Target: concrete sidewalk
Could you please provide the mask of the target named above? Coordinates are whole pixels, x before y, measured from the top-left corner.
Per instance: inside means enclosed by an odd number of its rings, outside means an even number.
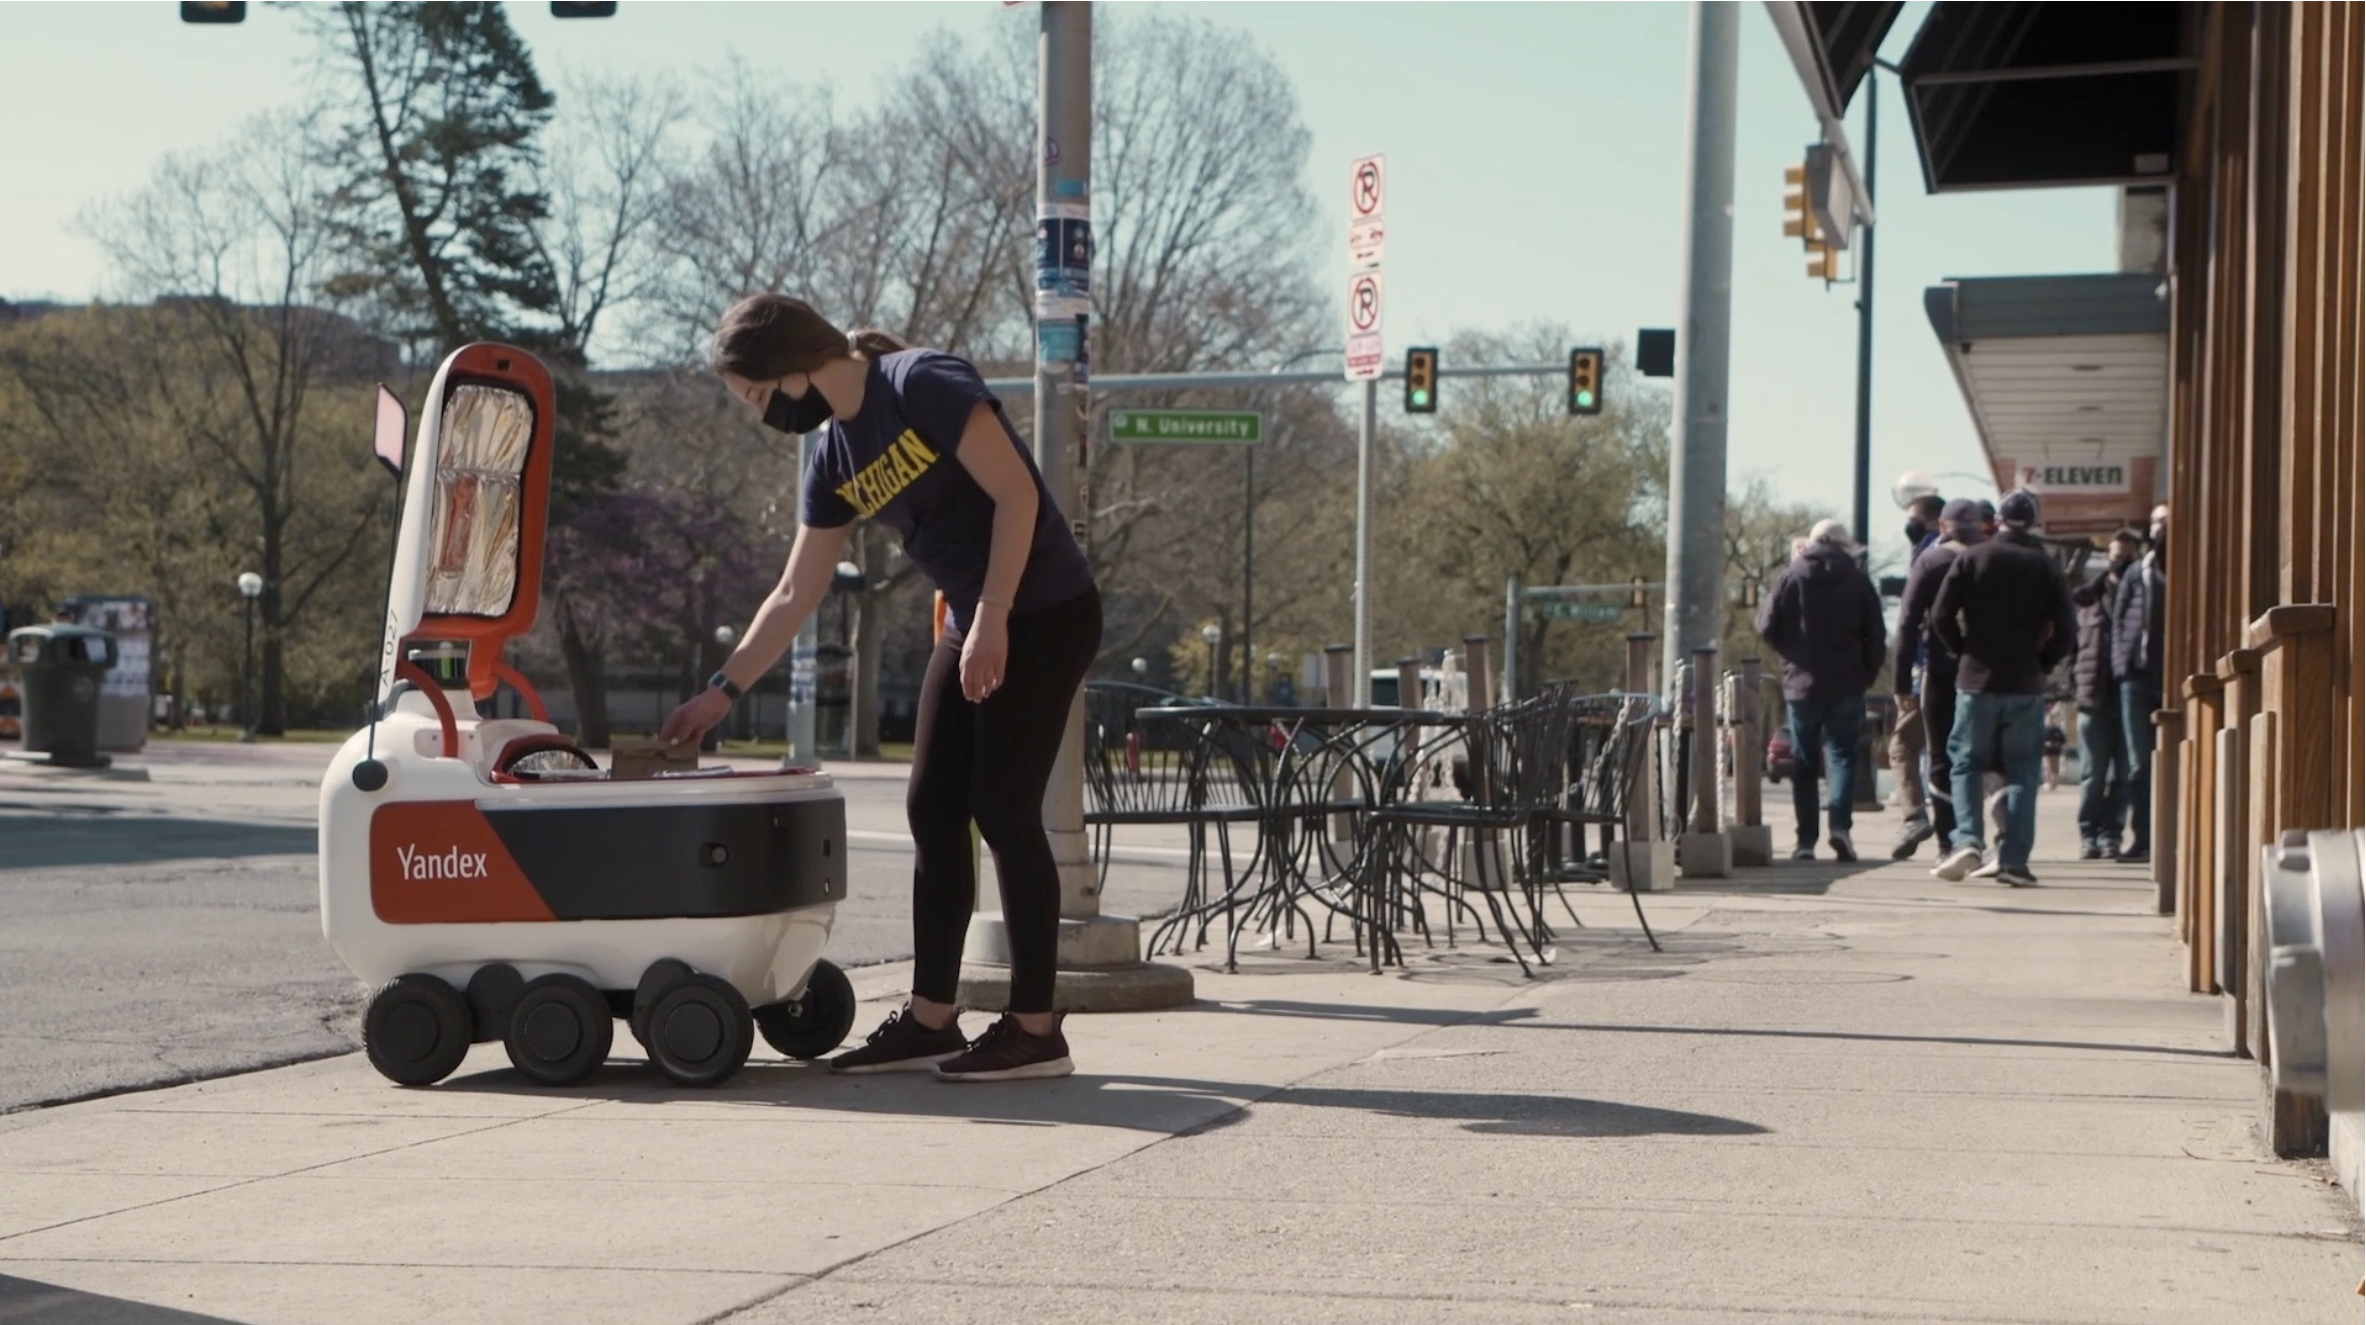
[[[2170,931],[2137,869],[2067,862],[2069,790],[2047,794],[2036,890],[1931,880],[1927,865],[1783,866],[1645,901],[1668,951],[1645,947],[1622,895],[1588,891],[1574,899],[1586,922],[1542,980],[1524,981],[1488,947],[1413,952],[1410,970],[1373,978],[1341,950],[1316,961],[1264,955],[1231,976],[1198,962],[1200,1004],[1184,1011],[1071,1021],[1081,1072],[1066,1082],[954,1087],[923,1078],[834,1079],[766,1052],[723,1090],[680,1092],[621,1056],[586,1088],[529,1089],[489,1045],[441,1088],[399,1091],[354,1057],[0,1118],[0,1322],[711,1321],[1314,1321],[1957,1322],[2356,1322],[2360,1230],[2320,1165],[2273,1160],[2257,1138],[2257,1070],[2216,1051],[2218,1008],[2181,992]],[[857,973],[866,998],[894,996],[900,968]]]

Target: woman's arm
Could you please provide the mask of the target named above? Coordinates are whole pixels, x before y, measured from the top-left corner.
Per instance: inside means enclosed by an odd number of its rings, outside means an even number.
[[[956,454],[966,470],[996,505],[981,597],[964,645],[961,676],[965,696],[976,703],[1001,686],[1007,660],[1007,619],[1030,554],[1039,507],[1036,484],[993,405],[981,403],[972,409]]]
[[[848,543],[850,526],[823,528],[801,525],[776,588],[766,598],[722,670],[734,685],[746,691],[776,664],[795,639],[797,632],[826,598],[837,565]],[[729,712],[732,701],[719,690],[708,689],[676,709],[661,727],[660,738],[672,744],[699,739]]]

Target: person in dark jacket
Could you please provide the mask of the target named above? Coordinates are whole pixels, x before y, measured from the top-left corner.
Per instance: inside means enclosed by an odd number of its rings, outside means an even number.
[[[2082,860],[2113,858],[2119,853],[2129,805],[2129,764],[2112,649],[2112,613],[2118,589],[2143,549],[2143,536],[2129,528],[2112,537],[2106,569],[2072,593],[2079,623],[2072,665],[2074,697],[2079,711],[2079,739],[2083,785],[2078,812]]]
[[[1847,528],[1834,520],[1824,520],[1815,526],[1805,547],[1780,576],[1761,604],[1756,629],[1782,660],[1783,685],[1797,768],[1792,781],[1798,837],[1793,859],[1813,859],[1818,835],[1817,778],[1811,753],[1821,745],[1830,786],[1825,808],[1834,857],[1845,862],[1857,859],[1850,833],[1859,767],[1858,749],[1869,689],[1885,657],[1885,634],[1878,591],[1857,563]]]
[[[1951,851],[1932,873],[1945,880],[1960,880],[1980,865],[1984,852],[1981,817],[1977,812],[1982,774],[2001,761],[2006,781],[2007,824],[1998,846],[1996,879],[2013,887],[2033,886],[2037,881],[2029,868],[2042,763],[2046,679],[2075,646],[2076,618],[2064,573],[2031,532],[2040,517],[2036,496],[2016,489],[1999,505],[2003,528],[1998,536],[1957,558],[1941,586],[1930,617],[1933,636],[1957,655],[1957,714],[1948,747],[1957,804],[1973,812],[1959,813]]]
[[[1927,741],[1919,713],[1912,701],[1895,706],[1895,718],[1889,737],[1890,766],[1896,771],[1896,792],[1903,813],[1897,842],[1893,845],[1893,858],[1904,859],[1933,834],[1928,808],[1924,762]],[[1925,494],[1908,504],[1905,534],[1908,546],[1907,564],[1910,569],[1922,552],[1942,539],[1940,523],[1946,504],[1937,494]],[[1899,692],[1911,698],[1912,679],[1908,678]],[[1909,642],[1919,664],[1919,641]]]
[[[1922,841],[1936,834],[1943,855],[1957,822],[1945,755],[1954,717],[1956,661],[1943,645],[1928,637],[1928,617],[1940,586],[1956,558],[1986,538],[1980,503],[1959,497],[1945,504],[1940,516],[1939,541],[1922,551],[1913,562],[1904,591],[1892,663],[1892,683],[1901,719],[1917,714],[1924,727],[1927,758],[1929,822],[1919,826],[1909,820],[1892,852],[1893,859],[1908,859]]]
[[[2112,604],[2112,668],[2119,685],[2123,734],[2128,752],[2130,846],[2116,858],[2129,863],[2149,862],[2152,797],[2152,765],[2155,734],[2152,717],[2162,700],[2162,640],[2168,507],[2159,505],[2151,514],[2151,549],[2125,574]]]

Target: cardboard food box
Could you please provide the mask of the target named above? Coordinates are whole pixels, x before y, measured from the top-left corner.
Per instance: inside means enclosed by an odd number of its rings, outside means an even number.
[[[669,745],[653,737],[639,737],[619,735],[612,739],[611,779],[645,779],[668,773],[695,771],[699,766],[699,751],[696,741]]]

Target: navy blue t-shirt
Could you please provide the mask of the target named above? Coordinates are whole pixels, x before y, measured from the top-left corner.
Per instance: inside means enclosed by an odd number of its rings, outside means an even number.
[[[966,630],[983,589],[991,547],[995,504],[955,456],[974,407],[987,403],[1035,483],[1039,500],[1034,537],[1011,610],[1014,616],[1061,604],[1095,587],[1089,565],[1032,459],[975,369],[962,359],[930,349],[907,349],[871,361],[862,406],[852,420],[832,420],[815,447],[804,479],[803,518],[807,526],[836,529],[861,518],[876,519],[897,533],[906,554],[947,598],[952,628]]]

